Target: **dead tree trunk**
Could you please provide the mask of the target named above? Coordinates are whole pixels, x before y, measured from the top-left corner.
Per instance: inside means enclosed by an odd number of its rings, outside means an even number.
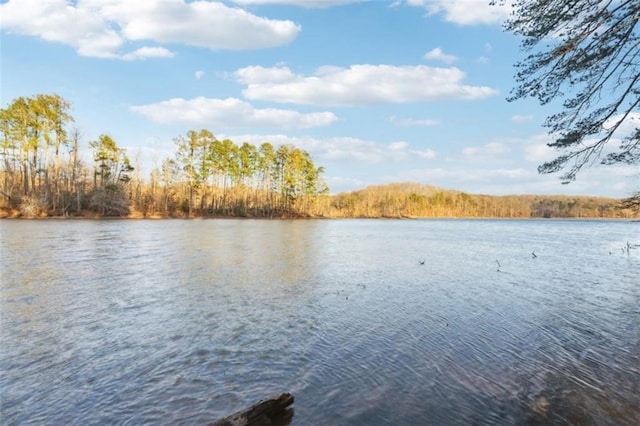
[[[283,393],[265,399],[246,409],[237,412],[215,422],[210,426],[282,426],[289,425],[293,416],[293,408],[289,407],[294,401],[294,397],[288,393]]]

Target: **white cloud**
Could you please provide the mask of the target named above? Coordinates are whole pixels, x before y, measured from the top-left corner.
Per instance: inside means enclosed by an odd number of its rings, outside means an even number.
[[[163,53],[148,51],[126,54],[119,52],[127,41],[153,41],[157,43],[175,43],[215,49],[244,50],[274,47],[289,43],[297,36],[301,28],[291,21],[270,19],[257,16],[240,9],[227,6],[220,2],[199,0],[188,2],[184,0],[150,0],[140,1],[118,0],[79,0],[73,3],[66,0],[10,0],[0,5],[1,25],[2,30],[24,35],[39,37],[47,41],[63,43],[74,47],[80,56],[120,59],[138,59],[152,57],[170,57],[165,49]],[[144,47],[140,49],[161,49]]]
[[[297,78],[288,67],[284,66],[273,67],[269,68],[260,66],[250,66],[237,70],[234,75],[238,82],[249,85],[252,84],[261,84],[284,83],[293,81]]]
[[[90,8],[75,7],[64,0],[11,0],[0,5],[0,25],[3,31],[8,31],[24,35],[37,36],[47,41],[63,43],[73,46],[81,56],[92,56],[104,58],[113,58],[118,56],[114,52],[124,44],[124,38],[115,30],[108,25],[100,15]]]
[[[465,147],[462,152],[467,161],[483,162],[494,161],[492,162],[500,161],[502,156],[510,152],[511,150],[506,144],[499,142],[492,142],[480,147]]]
[[[429,15],[443,14],[445,21],[461,25],[486,24],[498,24],[504,21],[508,16],[511,8],[508,4],[502,5],[490,5],[490,0],[407,0],[406,4],[410,6],[424,8]]]
[[[200,79],[205,76],[205,71],[201,70],[199,70],[194,73],[196,79]]]
[[[410,144],[405,141],[395,141],[383,147],[388,151],[388,156],[396,161],[402,161],[415,159],[416,156],[422,159],[433,159],[437,156],[436,152],[430,149],[422,150],[415,150],[410,148]]]
[[[348,68],[330,67],[323,67],[317,70],[316,74],[310,76],[292,75],[289,69],[279,67],[273,68],[251,67],[238,70],[235,75],[239,82],[246,84],[247,88],[243,90],[243,95],[249,99],[312,105],[350,106],[389,103],[402,103],[441,100],[472,100],[481,99],[498,94],[498,90],[485,86],[472,86],[461,84],[466,74],[455,67],[402,66],[380,65],[353,65]]]
[[[323,112],[303,114],[292,110],[276,109],[270,108],[260,109],[254,108],[251,104],[235,98],[215,99],[198,97],[191,99],[176,98],[157,103],[130,107],[131,111],[140,114],[157,123],[169,124],[201,125],[216,128],[259,127],[270,128],[306,128],[330,125],[337,121],[337,117],[331,112]]]
[[[128,60],[134,60],[150,58],[171,58],[175,56],[175,54],[167,49],[160,47],[142,47],[130,53],[123,55],[121,59]]]
[[[558,153],[547,145],[554,140],[548,133],[539,133],[537,134],[523,138],[497,138],[482,146],[468,147],[463,148],[461,159],[466,162],[470,162],[483,163],[483,162],[496,164],[523,160],[529,163],[535,163],[532,167],[536,168],[538,164],[551,160],[557,157]]]
[[[408,147],[408,143],[404,141],[396,141],[398,142],[393,142],[390,144],[389,145],[389,149],[393,151],[404,151]]]
[[[523,148],[525,155],[525,160],[531,162],[540,164],[551,160],[557,157],[558,153],[554,149],[550,147],[545,143],[532,143],[524,146]]]
[[[458,59],[456,56],[444,53],[440,47],[436,47],[424,55],[424,59],[434,60],[438,60],[450,64],[454,62]]]
[[[535,118],[531,115],[514,115],[511,117],[511,121],[515,123],[523,123],[528,122],[533,120]]]
[[[426,159],[433,159],[437,157],[437,153],[433,150],[429,149],[425,150],[419,151],[411,151],[411,153],[416,155],[421,158]]]
[[[295,38],[301,28],[291,21],[275,20],[259,17],[241,9],[228,7],[219,2],[195,1],[188,3],[181,1],[152,0],[147,3],[154,5],[141,11],[142,7],[130,5],[130,1],[119,0],[121,4],[117,12],[109,13],[122,25],[122,32],[129,40],[152,40],[168,43],[178,43],[214,49],[245,50],[273,47],[289,43]]]
[[[523,138],[499,138],[479,147],[465,147],[462,152],[464,160],[473,160],[474,158],[482,162],[487,161],[505,161],[504,154],[513,153],[512,159],[521,158],[528,162],[539,164],[551,160],[559,154],[547,145],[554,141],[548,133],[539,133],[537,134]]]
[[[399,118],[394,116],[390,116],[389,120],[392,124],[403,127],[423,127],[439,125],[441,121],[432,119],[421,119],[403,118]]]
[[[481,56],[476,59],[476,63],[483,64],[488,64],[490,61],[491,60],[487,57],[485,56]]]
[[[606,129],[610,129],[619,122],[620,122],[619,126],[615,133],[616,136],[621,137],[626,136],[631,133],[636,129],[640,129],[640,112],[632,112],[625,118],[620,114],[612,117],[604,123],[603,127]]]
[[[326,8],[356,3],[363,3],[371,0],[233,0],[234,2],[243,6],[276,4],[287,5],[291,5],[306,8]]]

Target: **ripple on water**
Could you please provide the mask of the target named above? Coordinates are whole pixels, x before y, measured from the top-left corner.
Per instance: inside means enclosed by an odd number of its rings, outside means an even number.
[[[244,221],[80,222],[67,223],[3,222],[0,297],[2,313],[0,360],[3,423],[12,424],[202,424],[283,390],[296,396],[294,424],[607,424],[640,424],[640,290],[636,284],[640,269],[640,249],[623,256],[611,250],[631,239],[629,224],[618,222],[491,221]]]

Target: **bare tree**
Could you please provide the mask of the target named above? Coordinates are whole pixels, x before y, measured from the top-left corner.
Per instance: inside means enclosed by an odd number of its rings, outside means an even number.
[[[537,98],[542,105],[561,100],[561,111],[548,117],[545,125],[556,140],[548,145],[559,152],[558,157],[539,166],[539,173],[565,172],[560,176],[564,184],[573,181],[583,166],[598,163],[609,165],[622,163],[631,164],[640,162],[640,37],[638,23],[640,19],[640,0],[516,0],[512,15],[503,26],[506,30],[523,37],[521,46],[529,55],[517,64],[516,86],[512,91],[509,101],[529,97]],[[494,0],[495,4],[506,0]]]

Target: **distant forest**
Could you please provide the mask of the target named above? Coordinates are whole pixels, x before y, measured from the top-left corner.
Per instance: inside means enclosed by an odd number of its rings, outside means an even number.
[[[226,217],[303,218],[307,217],[350,218],[488,217],[495,218],[640,218],[640,211],[615,199],[590,197],[517,195],[509,196],[474,195],[415,183],[401,183],[370,187],[354,192],[331,195],[322,177],[324,169],[315,165],[309,153],[291,145],[274,146],[267,141],[257,146],[245,142],[239,145],[228,139],[218,140],[210,130],[190,131],[175,138],[175,156],[165,159],[146,177],[141,176],[138,160],[133,161],[111,136],[104,134],[88,143],[93,159],[88,165],[81,159],[79,133],[68,129],[74,118],[69,114],[69,104],[56,94],[17,98],[6,108],[0,110],[0,217],[176,217]]]
[[[622,200],[609,198],[584,196],[513,195],[503,196],[479,195],[451,190],[446,190],[427,185],[412,183],[400,183],[369,187],[359,191],[331,196],[329,217],[387,217],[444,218],[448,217],[473,218],[640,218],[640,211],[629,206]]]

